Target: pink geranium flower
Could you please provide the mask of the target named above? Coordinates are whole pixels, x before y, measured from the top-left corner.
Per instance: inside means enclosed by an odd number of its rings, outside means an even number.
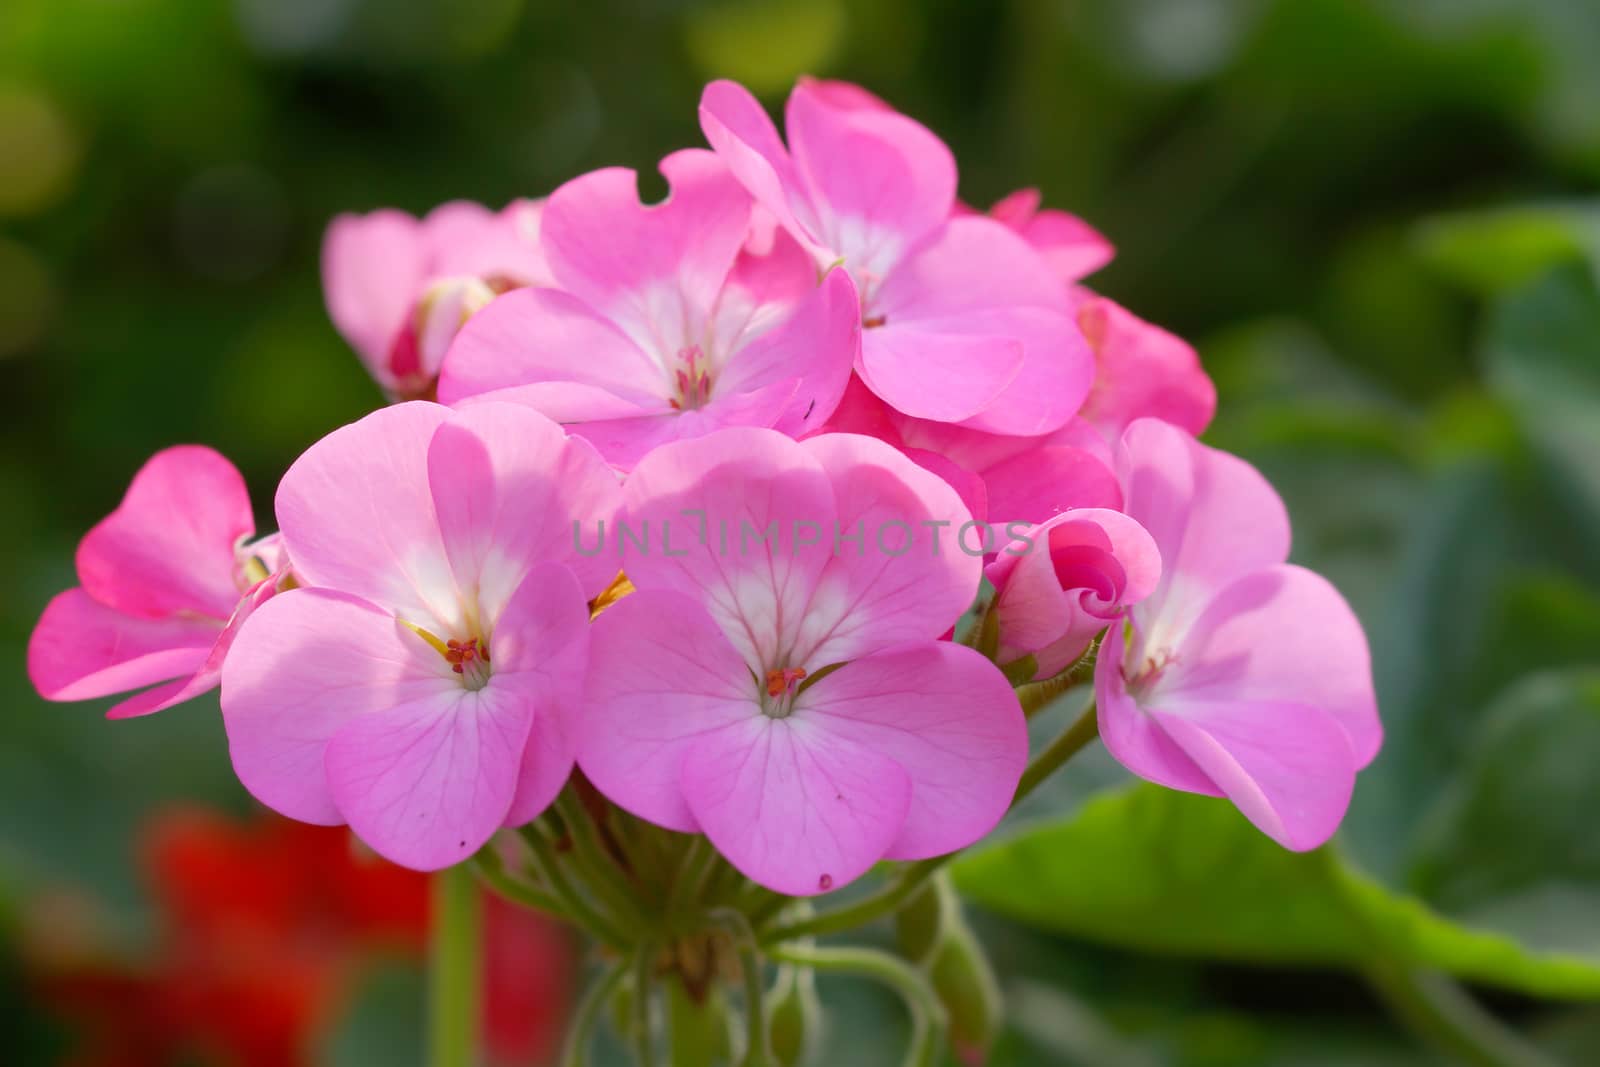
[[[1126,490],[1127,512],[1150,532],[1162,551],[1163,573],[1153,592],[1130,610],[1125,631],[1113,630],[1102,643],[1095,678],[1101,735],[1112,754],[1136,774],[1172,788],[1227,797],[1265,833],[1292,850],[1314,849],[1334,833],[1348,805],[1356,772],[1372,760],[1381,742],[1367,643],[1358,619],[1328,581],[1287,562],[1290,529],[1282,503],[1260,474],[1240,459],[1202,445],[1169,423],[1147,418],[1131,425],[1122,439],[1117,466]]]
[[[283,570],[279,554],[270,543],[245,544],[255,531],[249,497],[241,474],[222,455],[202,446],[176,446],[156,454],[137,472],[119,507],[84,536],[75,558],[80,585],[58,595],[47,606],[29,641],[27,669],[39,694],[50,700],[83,700],[153,685],[112,707],[108,716],[120,719],[159,711],[216,688],[222,663],[244,618],[275,592]]]
[[[1119,512],[1094,508],[1071,509],[1041,524],[1025,529],[984,570],[996,593],[991,610],[998,624],[999,645],[997,662],[1005,664],[1032,654],[1038,663],[1033,678],[1050,678],[1068,667],[1086,651],[1092,639],[1152,591],[1161,573],[1161,555],[1153,539],[1136,521]]]
[[[1026,729],[1017,699],[998,670],[972,650],[939,639],[969,605],[979,582],[979,559],[958,549],[953,534],[969,517],[951,488],[881,442],[855,435],[827,434],[798,443],[767,430],[730,430],[657,449],[636,468],[623,489],[628,528],[655,531],[647,549],[627,548],[626,571],[639,590],[606,610],[596,621],[578,762],[612,801],[652,822],[678,831],[701,831],[745,875],[779,892],[807,896],[847,884],[880,859],[917,859],[963,847],[991,829],[1008,807],[1026,759]]]
[[[356,351],[374,378],[392,397],[422,397],[431,390],[446,350],[462,323],[501,292],[524,286],[549,284],[549,275],[539,248],[540,202],[517,201],[498,214],[471,202],[455,201],[437,207],[421,220],[395,209],[337,216],[326,231],[322,252],[322,270],[327,308],[336,327]]]
[[[244,785],[263,803],[302,822],[348,825],[376,851],[405,866],[431,870],[468,858],[497,828],[527,822],[552,800],[573,765],[567,708],[580,689],[587,647],[587,601],[616,576],[615,556],[578,554],[573,523],[608,521],[617,504],[616,478],[592,448],[526,407],[486,403],[456,414],[439,405],[414,401],[382,410],[332,433],[307,451],[287,472],[275,502],[283,535],[304,587],[284,593],[255,614],[243,629],[224,669],[223,713],[235,769]]]
[[[957,166],[948,148],[931,131],[852,86],[802,81],[790,95],[786,111],[787,149],[757,100],[734,82],[711,83],[701,99],[701,123],[708,140],[747,189],[812,256],[820,269],[841,262],[857,284],[864,327],[858,373],[875,392],[902,413],[935,421],[964,423],[994,433],[1033,435],[1058,429],[1077,411],[1093,379],[1092,357],[1066,306],[1062,282],[1027,241],[1004,224],[981,216],[954,217]]]
[[[794,240],[767,229],[759,248],[748,247],[752,202],[715,154],[689,149],[666,157],[660,166],[672,189],[667,201],[651,207],[640,204],[633,170],[605,169],[574,179],[551,194],[543,216],[542,245],[558,289],[530,289],[509,294],[469,321],[449,352],[438,391],[447,404],[485,395],[530,404],[594,443],[613,464],[626,468],[663,441],[696,436],[724,426],[768,426],[795,437],[819,428],[839,402],[859,345],[859,313],[850,280],[839,271],[822,276]]]

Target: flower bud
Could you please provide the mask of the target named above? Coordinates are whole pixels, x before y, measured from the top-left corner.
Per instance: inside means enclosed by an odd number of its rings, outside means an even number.
[[[957,912],[938,948],[929,971],[935,989],[948,1014],[950,1043],[959,1061],[968,1067],[977,1067],[985,1062],[989,1052],[1000,1031],[1003,1019],[1003,1002],[994,972],[976,937]]]
[[[998,629],[997,662],[1003,665],[1032,655],[1037,662],[1034,679],[1050,678],[1072,664],[1085,650],[1092,640],[1130,605],[1143,599],[1155,586],[1160,574],[1160,555],[1153,539],[1138,523],[1119,512],[1097,508],[1071,509],[1019,534],[987,568],[986,575],[997,590],[990,616]]]
[[[807,968],[784,967],[780,969],[777,984],[768,997],[767,1009],[770,1048],[775,1063],[783,1067],[798,1067],[812,1057],[820,1043],[823,1018],[822,1007],[816,991],[813,972]]]

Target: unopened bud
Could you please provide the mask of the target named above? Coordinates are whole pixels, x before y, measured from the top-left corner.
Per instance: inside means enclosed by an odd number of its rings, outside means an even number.
[[[777,984],[768,996],[767,1010],[770,1048],[774,1062],[781,1067],[798,1067],[813,1057],[820,1043],[823,1020],[823,1010],[816,991],[813,972],[808,968],[785,967],[780,969]]]

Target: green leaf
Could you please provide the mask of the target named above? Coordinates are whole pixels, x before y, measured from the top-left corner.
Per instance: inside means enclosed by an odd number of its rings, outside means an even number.
[[[1592,208],[1562,204],[1532,205],[1434,217],[1418,225],[1415,235],[1417,246],[1425,262],[1452,280],[1485,295],[1496,295],[1524,285],[1553,267],[1600,254],[1600,214]]]
[[[1140,784],[1098,796],[1067,821],[1047,824],[962,858],[955,866],[956,885],[975,902],[1016,919],[1060,932],[1135,949],[1247,962],[1363,969],[1376,959],[1436,969],[1467,979],[1543,996],[1600,999],[1600,956],[1530,951],[1506,936],[1468,928],[1443,918],[1416,899],[1391,892],[1345,863],[1332,848],[1305,854],[1287,852],[1262,835],[1225,802]]]
[[[1600,668],[1537,675],[1515,686],[1496,702],[1456,787],[1440,802],[1420,847],[1413,882],[1430,901],[1461,920],[1505,932],[1534,947],[1580,948],[1600,956],[1600,839],[1594,832],[1594,814],[1600,807],[1600,700]],[[1590,615],[1588,636],[1600,647],[1593,623],[1600,611]]]

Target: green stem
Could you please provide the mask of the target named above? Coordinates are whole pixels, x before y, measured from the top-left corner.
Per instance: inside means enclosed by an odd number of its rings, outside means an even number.
[[[468,865],[460,864],[437,872],[433,877],[429,997],[430,1013],[430,1067],[476,1067],[481,974],[481,899],[476,881]]]
[[[1099,736],[1095,705],[1091,703],[1076,721],[1060,735],[1043,751],[1029,763],[1020,780],[1012,804],[1013,809],[1043,781]]]
[[[1485,1011],[1458,984],[1441,974],[1380,960],[1366,968],[1366,978],[1397,1019],[1406,1025],[1416,1036],[1456,1062],[1473,1067],[1555,1067],[1555,1063]]]
[[[571,916],[594,936],[616,949],[625,950],[630,942],[609,919],[594,908],[570,882],[550,843],[545,839],[537,823],[522,828],[521,835],[531,851],[542,876],[549,885],[566,913]]]
[[[585,881],[626,932],[636,935],[642,933],[647,923],[641,903],[627,882],[627,876],[601,844],[595,824],[574,791],[569,787],[558,796],[556,807],[573,845],[574,860]]]
[[[853,974],[872,979],[890,987],[902,997],[910,1014],[912,1026],[912,1038],[905,1061],[906,1067],[923,1067],[934,1063],[938,1052],[937,1035],[947,1024],[946,1013],[933,987],[922,973],[898,957],[877,950],[857,947],[819,948],[788,945],[768,950],[773,959],[819,971]]]
[[[569,918],[558,900],[553,896],[536,887],[515,879],[505,869],[498,853],[492,843],[476,854],[473,861],[479,875],[498,895],[511,902],[565,919]]]
[[[691,902],[702,899],[706,883],[710,879],[717,857],[704,835],[692,838],[678,864],[673,878],[665,910],[669,922],[674,921]]]
[[[746,1050],[741,1067],[769,1067],[773,1062],[765,1013],[765,999],[764,964],[756,937],[745,915],[737,910],[724,908],[711,913],[712,919],[726,926],[734,936],[735,946],[739,953],[744,988],[745,1014],[747,1031]]]
[[[627,972],[627,964],[620,961],[592,983],[585,993],[577,1008],[564,1042],[562,1056],[560,1061],[561,1067],[584,1067],[591,1038],[603,1008],[610,996]]]
[[[634,960],[634,1006],[635,1010],[634,1033],[635,1062],[637,1067],[655,1067],[656,1062],[652,1012],[654,947],[647,942],[639,947]]]

